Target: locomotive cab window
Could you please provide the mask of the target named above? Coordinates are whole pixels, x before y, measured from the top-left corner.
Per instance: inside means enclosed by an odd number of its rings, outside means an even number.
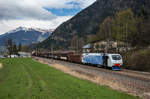
[[[121,60],[121,56],[119,55],[112,55],[112,59],[115,60]]]

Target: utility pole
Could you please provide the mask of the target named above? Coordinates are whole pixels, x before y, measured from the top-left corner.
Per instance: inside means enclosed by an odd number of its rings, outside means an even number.
[[[79,38],[77,38],[77,55],[79,52]]]
[[[128,49],[128,27],[129,15],[128,16],[128,17],[126,25],[126,35],[125,40],[126,38],[125,42],[126,40],[126,53]]]
[[[51,48],[52,58],[52,62],[53,60],[53,44],[51,44]]]
[[[112,20],[108,19],[107,23],[108,27],[107,25],[108,29],[108,33],[107,37],[108,35],[107,40],[107,53],[111,52],[110,51],[110,44],[111,32],[111,25],[110,21]]]
[[[106,30],[106,37],[105,35],[106,41],[106,51],[104,52],[108,53],[109,40],[109,25],[108,19],[107,22],[106,28],[108,28],[107,30],[108,30],[107,32]]]
[[[113,36],[111,35],[112,34],[112,31],[111,31],[111,19],[109,20],[109,43],[108,44],[109,44],[109,50],[111,50],[111,48],[110,48],[110,40],[111,40],[111,36]],[[111,46],[113,46],[111,45]],[[111,52],[109,51],[109,52]]]
[[[128,34],[128,27],[129,15],[128,16],[126,24],[126,36],[125,34],[126,38],[125,36],[126,41],[125,39],[126,43],[126,49],[125,53],[129,52],[128,51],[128,39],[127,41],[128,37],[127,38]],[[128,54],[125,55],[126,61],[128,57]]]

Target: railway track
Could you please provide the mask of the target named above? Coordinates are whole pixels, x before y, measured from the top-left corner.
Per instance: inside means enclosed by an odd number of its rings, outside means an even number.
[[[60,63],[65,64],[63,63],[73,65],[87,69],[98,70],[99,71],[103,71],[108,73],[109,71],[109,73],[122,75],[132,77],[136,79],[139,79],[150,82],[150,73],[148,72],[133,71],[133,70],[122,69],[119,71],[114,71],[100,67],[93,66],[91,65],[92,66],[84,64],[73,63],[65,61],[59,60],[55,60],[56,63]]]
[[[101,85],[106,85],[118,90],[124,91],[131,94],[139,96],[145,99],[150,99],[150,73],[144,72],[134,71],[125,69],[121,69],[121,71],[113,71],[108,69],[95,67],[83,64],[80,64],[74,63],[58,60],[50,60],[50,59],[34,57],[34,59],[38,60],[42,60],[44,63],[55,64],[63,65],[64,66],[71,69],[71,70],[76,72],[82,75],[88,75],[91,80],[92,78],[92,82],[95,78],[102,78],[100,79],[99,79],[98,83],[103,84]],[[114,88],[117,87],[119,88]]]

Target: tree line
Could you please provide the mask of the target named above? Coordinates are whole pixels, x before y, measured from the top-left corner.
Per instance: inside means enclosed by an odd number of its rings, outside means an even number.
[[[18,55],[19,56],[18,52],[24,51],[22,52],[28,52],[29,51],[29,47],[27,46],[22,46],[22,45],[20,42],[18,46],[14,41],[13,43],[13,40],[9,38],[5,44],[6,48],[8,52],[8,54],[11,58],[11,55]]]

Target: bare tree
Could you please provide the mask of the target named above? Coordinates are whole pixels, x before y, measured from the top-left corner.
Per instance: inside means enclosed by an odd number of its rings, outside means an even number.
[[[9,38],[6,43],[6,47],[8,51],[8,55],[10,56],[10,59],[12,54],[13,54],[13,44],[12,39]]]
[[[14,42],[13,46],[12,50],[13,48],[13,54],[18,55],[18,51],[17,46]]]
[[[75,37],[74,35],[71,41],[71,49],[75,50],[77,53],[81,52],[82,50],[82,46],[83,48],[84,43],[83,39],[78,37],[76,34]]]

